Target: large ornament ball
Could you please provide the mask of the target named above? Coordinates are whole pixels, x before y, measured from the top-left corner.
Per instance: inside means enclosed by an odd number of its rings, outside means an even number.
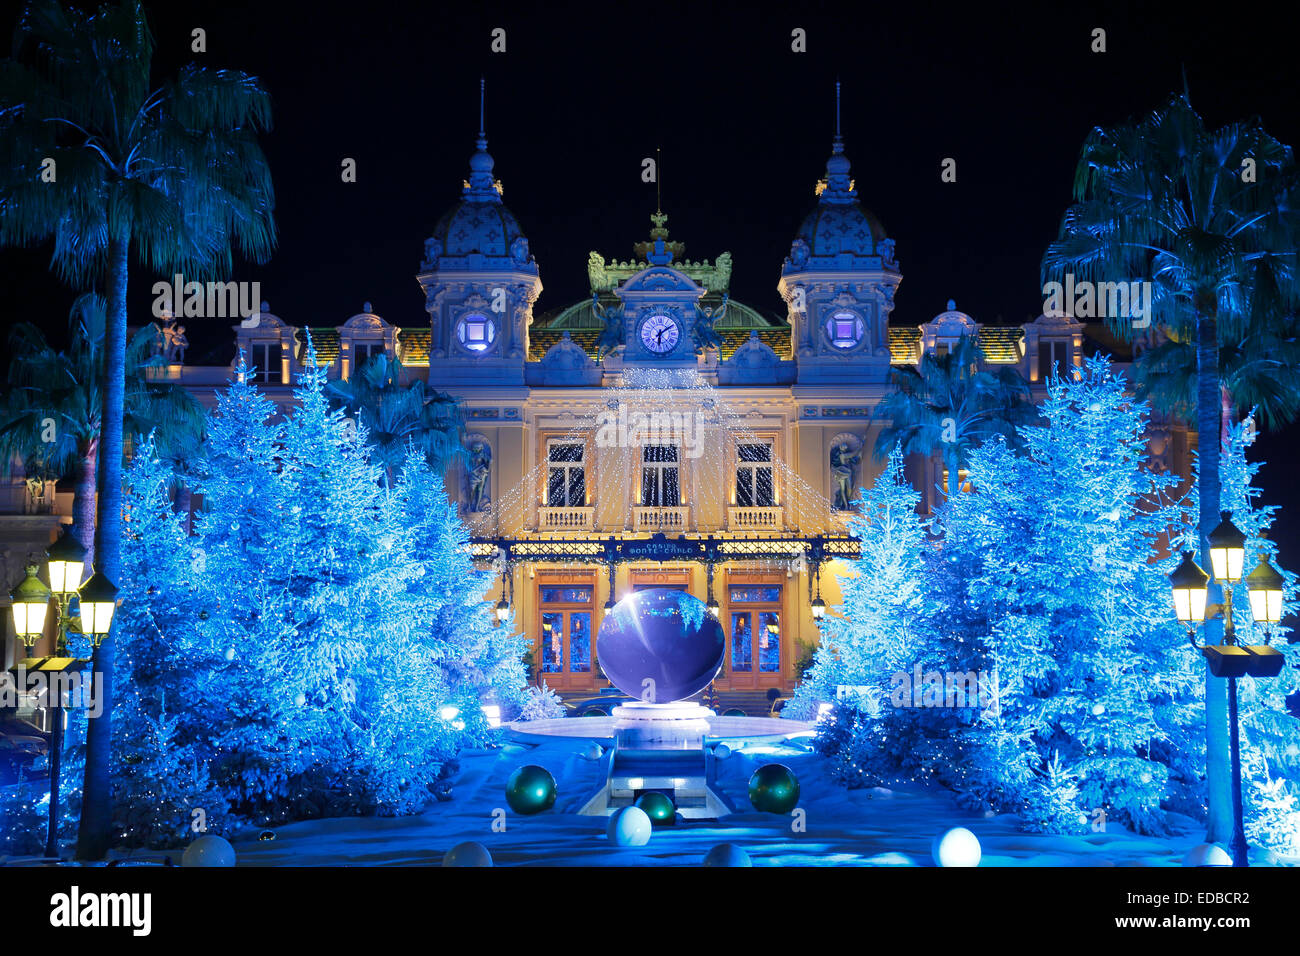
[[[235,852],[231,844],[221,836],[210,834],[199,837],[188,845],[182,854],[182,867],[235,867]]]
[[[535,765],[526,765],[515,770],[508,780],[506,788],[506,798],[511,808],[517,813],[527,815],[535,814],[551,808],[556,801],[557,789],[555,779],[545,768]]]
[[[731,843],[723,843],[712,848],[704,858],[703,867],[752,867],[752,860],[745,850]]]
[[[800,790],[796,775],[787,767],[781,764],[771,763],[759,767],[748,780],[748,795],[751,803],[758,811],[782,814],[788,814],[797,806]]]
[[[960,827],[956,827],[948,830],[934,838],[932,845],[932,856],[936,865],[942,867],[977,867],[983,853],[978,838],[970,830]]]
[[[607,828],[607,834],[611,843],[621,847],[637,847],[646,845],[650,839],[652,831],[652,823],[647,813],[635,805],[618,809],[610,818]]]
[[[676,810],[672,799],[664,793],[657,791],[642,793],[635,801],[635,805],[645,812],[654,826],[672,826],[675,822]]]
[[[468,841],[456,845],[443,856],[442,867],[492,867],[493,863],[490,853],[480,842]]]
[[[666,588],[653,588],[628,595],[605,614],[598,633],[596,654],[603,672],[625,695],[651,703],[667,703],[688,699],[711,684],[722,664],[725,650],[725,636],[720,622],[709,613],[704,602],[684,592]]]
[[[1205,867],[1232,866],[1233,862],[1231,857],[1221,845],[1212,843],[1203,843],[1193,848],[1183,859],[1183,867]]]
[[[729,708],[723,712],[722,716],[727,717],[743,717],[747,716],[746,712],[740,708]]]

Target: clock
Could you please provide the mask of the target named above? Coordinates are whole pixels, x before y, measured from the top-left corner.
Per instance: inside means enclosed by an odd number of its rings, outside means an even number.
[[[642,325],[640,335],[642,343],[649,351],[661,354],[666,354],[674,348],[680,337],[680,331],[676,322],[671,317],[661,314],[651,315]]]

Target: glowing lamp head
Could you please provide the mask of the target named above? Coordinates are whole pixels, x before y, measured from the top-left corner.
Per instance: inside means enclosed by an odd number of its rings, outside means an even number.
[[[82,633],[97,646],[109,635],[116,605],[118,590],[101,572],[95,572],[79,590],[79,602]]]
[[[1281,618],[1284,581],[1281,575],[1271,564],[1265,556],[1261,555],[1258,564],[1246,579],[1253,619],[1258,623],[1278,623]]]
[[[509,617],[510,613],[510,606],[503,597],[496,605],[495,610],[496,617],[499,624],[505,624]]]
[[[77,539],[73,526],[68,526],[58,540],[47,549],[50,590],[64,600],[78,590],[85,567],[86,549]]]
[[[811,603],[811,610],[812,616],[815,622],[819,623],[824,620],[826,612],[826,606],[824,600],[817,596]]]
[[[1179,621],[1189,625],[1204,621],[1206,605],[1208,576],[1195,562],[1191,552],[1185,552],[1181,563],[1169,576],[1172,589],[1175,612]]]
[[[21,583],[11,591],[13,620],[16,634],[29,648],[43,635],[51,592],[37,576],[37,566],[29,563],[26,567],[26,575]]]
[[[1221,513],[1221,523],[1207,536],[1213,572],[1216,579],[1229,584],[1237,582],[1241,578],[1245,551],[1245,535],[1231,522],[1231,512],[1225,511]]]

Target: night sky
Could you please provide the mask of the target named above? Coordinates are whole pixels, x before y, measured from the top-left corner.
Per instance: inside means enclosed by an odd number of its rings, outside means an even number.
[[[636,4],[240,3],[149,3],[160,75],[190,60],[256,73],[272,94],[276,126],[263,140],[277,191],[278,252],[266,267],[241,263],[232,278],[259,281],[272,310],[292,324],[339,324],[367,302],[397,326],[427,323],[415,275],[426,235],[459,194],[477,131],[479,76],[487,81],[487,133],[506,201],[530,240],[545,285],[537,309],[546,313],[586,297],[588,251],[625,259],[648,231],[656,187],[641,181],[641,160],[662,148],[661,186],[672,239],[684,241],[691,260],[734,253],[733,295],[767,315],[784,314],[775,286],[780,266],[830,152],[836,78],[843,82],[843,134],[860,196],[895,240],[904,278],[893,317],[901,325],[927,321],[951,299],[981,322],[1020,323],[1042,311],[1038,264],[1068,202],[1077,153],[1089,128],[1132,119],[1160,105],[1187,80],[1193,104],[1212,126],[1256,114],[1283,143],[1300,143],[1294,37],[1253,6],[1206,22],[1198,7],[1028,9],[1011,14],[980,5],[944,13],[913,4],[790,5]],[[60,333],[74,293],[47,275],[48,249],[0,252],[4,323],[29,319]],[[1280,536],[1295,541],[1300,495],[1291,490],[1293,430],[1263,439],[1265,499],[1289,505]],[[192,362],[230,360],[229,321],[189,319]],[[136,268],[132,278],[132,315],[147,316],[153,277]],[[0,30],[11,32],[19,4],[0,2]],[[190,30],[207,29],[207,54],[190,54]],[[1107,30],[1107,53],[1089,52],[1093,27]],[[358,183],[341,182],[342,158],[357,159]],[[957,159],[957,183],[940,182],[940,162]],[[791,53],[791,30],[807,30],[807,53]],[[489,51],[493,27],[506,29],[506,53]],[[1282,559],[1297,569],[1300,552],[1287,543]]]

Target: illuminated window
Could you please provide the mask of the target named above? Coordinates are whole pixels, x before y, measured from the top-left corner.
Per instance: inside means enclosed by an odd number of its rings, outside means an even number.
[[[678,465],[678,448],[670,445],[648,445],[643,448],[642,488],[641,505],[648,507],[675,507],[681,504]]]
[[[495,340],[495,323],[491,318],[478,314],[472,314],[461,319],[457,328],[457,335],[460,342],[466,349],[476,352],[481,352],[487,350]]]
[[[548,447],[548,470],[547,507],[584,507],[586,503],[584,445],[579,442],[557,442]]]
[[[826,322],[825,329],[828,337],[832,345],[838,348],[845,349],[852,348],[861,340],[864,330],[864,324],[861,318],[854,313],[846,311],[842,311],[833,314]]]
[[[736,507],[771,507],[774,503],[774,494],[772,464],[772,445],[765,443],[746,443],[737,446],[736,480]]]

